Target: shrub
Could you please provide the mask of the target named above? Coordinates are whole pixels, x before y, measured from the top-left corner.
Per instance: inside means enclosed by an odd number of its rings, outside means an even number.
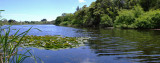
[[[132,23],[134,23],[135,19],[135,17],[133,11],[134,10],[122,10],[118,12],[119,16],[116,17],[115,24],[114,23],[115,27],[125,28],[129,28]]]
[[[150,11],[145,13],[138,18],[136,20],[135,24],[136,28],[160,28],[160,10],[153,10],[155,11],[151,10]]]
[[[70,22],[66,21],[62,22],[61,21],[60,25],[64,25],[65,26],[69,25]]]
[[[144,13],[143,8],[139,6],[135,6],[133,9],[134,11],[133,12],[135,17],[137,18]]]
[[[144,13],[143,9],[139,6],[135,6],[132,10],[126,10],[124,9],[118,12],[119,16],[117,16],[114,24],[115,27],[126,28],[135,28],[136,27],[134,23],[135,23],[136,18],[137,18],[143,14]]]
[[[71,21],[72,26],[80,26],[82,24],[81,21],[82,20],[74,19]]]
[[[106,14],[102,16],[101,19],[100,26],[104,27],[108,27],[113,26],[113,23],[111,18]]]

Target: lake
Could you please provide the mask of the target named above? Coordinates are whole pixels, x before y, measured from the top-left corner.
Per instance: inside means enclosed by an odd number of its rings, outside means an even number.
[[[30,47],[27,49],[32,49],[31,51],[33,55],[37,56],[43,60],[44,62],[45,63],[145,63],[156,62],[160,62],[160,31],[156,30],[143,30],[123,29],[101,29],[79,28],[65,27],[61,26],[49,25],[14,25],[10,28],[13,29],[21,29],[20,32],[22,32],[30,28],[31,27],[33,27],[28,34],[29,35],[35,35],[39,36],[50,35],[59,35],[69,37],[90,37],[89,41],[83,46],[76,48],[65,49],[55,50],[47,50],[38,48],[34,48]],[[30,59],[26,59],[24,63],[30,63],[35,62]],[[12,30],[10,34],[12,35],[13,34],[17,31],[16,30]],[[33,28],[37,28],[41,30],[43,31],[41,32]],[[2,27],[6,27],[8,25],[6,25]]]

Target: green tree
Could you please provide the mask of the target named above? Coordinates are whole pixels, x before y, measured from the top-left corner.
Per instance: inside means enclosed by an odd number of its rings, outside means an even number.
[[[63,17],[64,16],[58,16],[56,19],[54,24],[57,25],[58,25],[64,20]]]
[[[17,21],[15,20],[11,19],[7,21],[10,23],[15,23]]]
[[[160,8],[160,4],[159,6],[160,2],[160,0],[140,0],[140,4],[143,8],[145,11],[149,11],[151,9],[156,9]]]
[[[115,27],[126,28],[136,28],[136,26],[134,25],[136,18],[137,18],[142,15],[143,15],[144,11],[143,10],[140,6],[135,6],[133,9],[129,10],[124,9],[118,12],[119,16],[117,16],[114,24]]]
[[[160,0],[96,0],[94,3],[93,1],[89,7],[88,8],[85,4],[82,8],[77,7],[76,12],[72,14],[67,13],[63,13],[62,16],[57,17],[56,21],[55,19],[55,24],[58,25],[71,25],[75,26],[92,27],[97,27],[101,26],[104,27],[113,26],[113,23],[115,27],[130,28],[136,28],[137,26],[136,24],[135,26],[136,19],[137,19],[147,11],[152,10],[159,9],[160,7]],[[153,16],[156,17],[158,16]]]
[[[77,6],[76,11],[79,11],[80,10],[79,6]]]
[[[73,14],[71,13],[63,13],[62,16],[57,17],[57,19],[56,19],[54,24],[59,25],[69,25],[71,22],[73,18]]]
[[[46,19],[42,19],[41,22],[46,22],[48,20]]]

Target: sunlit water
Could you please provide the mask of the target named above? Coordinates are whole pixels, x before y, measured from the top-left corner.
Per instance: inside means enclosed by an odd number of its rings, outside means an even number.
[[[30,35],[36,35],[40,36],[49,35],[59,35],[71,37],[91,37],[91,38],[88,43],[85,44],[85,46],[82,46],[78,48],[65,49],[59,50],[47,50],[35,48],[31,48],[31,47],[28,49],[32,49],[31,51],[33,55],[37,56],[42,59],[45,63],[139,63],[156,62],[160,62],[160,31],[150,30],[143,30],[123,29],[94,29],[78,28],[66,27],[51,25],[14,25],[10,28],[13,29],[19,29],[21,28],[20,32],[22,32],[28,29],[33,26],[33,27],[29,33],[27,34]],[[34,62],[29,59],[24,62],[25,63],[30,63]],[[11,35],[15,33],[16,30],[12,30],[11,33]],[[41,30],[43,31],[41,32],[33,28],[37,28]]]

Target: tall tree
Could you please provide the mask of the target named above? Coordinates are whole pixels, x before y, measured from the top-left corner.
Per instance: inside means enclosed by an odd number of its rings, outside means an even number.
[[[140,0],[140,4],[143,8],[146,12],[147,11],[151,9],[156,9],[160,8],[160,0]]]
[[[79,11],[80,10],[79,6],[77,6],[76,11]]]

